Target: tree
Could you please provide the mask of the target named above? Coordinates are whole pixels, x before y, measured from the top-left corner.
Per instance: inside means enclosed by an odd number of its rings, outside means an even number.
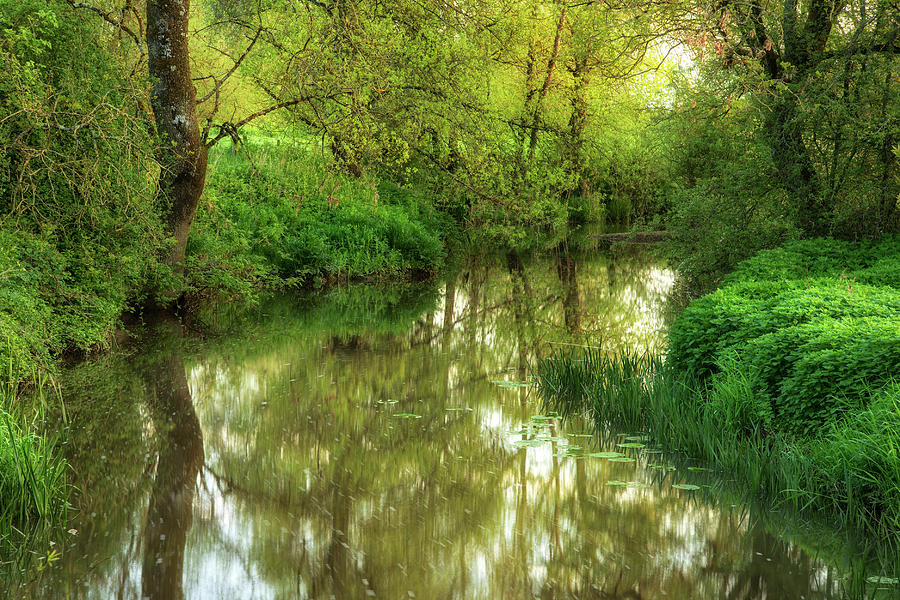
[[[695,45],[711,50],[725,68],[741,69],[751,90],[755,76],[755,94],[763,107],[764,130],[783,186],[798,204],[798,224],[806,235],[828,234],[841,185],[845,185],[849,161],[865,161],[868,154],[883,168],[863,167],[868,172],[891,171],[895,158],[883,150],[897,138],[896,77],[900,23],[895,4],[885,0],[860,0],[848,2],[837,0],[789,0],[776,6],[753,0],[746,2],[718,0],[698,4],[701,23]],[[897,178],[881,177],[882,199],[897,197]],[[894,219],[895,208],[889,200],[883,200],[873,215],[883,221]],[[866,97],[874,91],[877,110],[869,110]],[[833,128],[818,135],[820,129],[829,125],[828,119],[834,119]],[[868,129],[862,136],[852,128]]]
[[[168,213],[166,217],[168,232],[174,239],[174,245],[167,259],[168,264],[174,266],[183,265],[188,236],[205,183],[208,150],[198,122],[196,89],[192,80],[188,32],[190,12],[190,0],[148,0],[146,8],[147,22],[146,41],[148,53],[148,67],[152,84],[151,105],[158,135],[160,139],[159,154],[161,166],[160,191],[166,202]]]

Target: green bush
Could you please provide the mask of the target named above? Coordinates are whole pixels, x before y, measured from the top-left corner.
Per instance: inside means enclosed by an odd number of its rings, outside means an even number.
[[[900,270],[892,270],[892,267],[900,266],[900,236],[887,236],[878,241],[849,242],[831,239],[815,239],[795,241],[786,244],[782,247],[763,251],[737,265],[732,273],[724,278],[723,285],[746,281],[798,281],[820,277],[840,278],[852,284],[855,276],[859,282],[874,285],[886,285],[896,287],[900,277]]]
[[[900,289],[891,286],[898,276],[893,269],[900,255],[899,239],[889,237],[877,242],[851,243],[832,240],[805,240],[762,252],[740,264],[720,289],[693,302],[674,323],[669,334],[668,367],[706,379],[713,375],[713,391],[717,381],[729,381],[736,370],[751,383],[754,402],[765,399],[773,428],[794,434],[811,435],[849,411],[865,409],[872,394],[888,384],[900,365]],[[722,379],[719,374],[726,371],[732,374]]]
[[[442,263],[445,253],[442,237],[449,227],[448,222],[437,213],[429,200],[388,182],[377,184],[328,173],[311,157],[295,155],[304,151],[288,144],[251,144],[245,155],[235,155],[223,150],[215,160],[207,190],[209,203],[201,208],[188,248],[189,256],[196,257],[222,255],[219,245],[230,249],[232,261],[246,268],[304,281],[316,276],[365,276],[433,270]]]
[[[18,379],[50,367],[50,358],[69,348],[86,350],[105,343],[122,311],[142,294],[161,272],[154,258],[161,252],[162,222],[155,194],[157,171],[147,116],[119,109],[146,93],[117,55],[103,44],[103,25],[97,20],[75,18],[72,6],[61,0],[0,0],[0,135],[0,361],[0,379]]]
[[[749,341],[741,352],[742,369],[754,376],[756,393],[770,399],[777,427],[787,432],[799,434],[815,434],[823,423],[832,422],[848,410],[865,408],[871,390],[877,390],[888,384],[900,365],[900,312],[892,318],[876,319],[824,319],[796,326],[783,328]]]
[[[813,281],[783,281],[739,282],[726,286],[691,303],[674,323],[669,333],[669,360],[671,365],[679,370],[690,371],[704,377],[718,370],[717,363],[720,355],[728,349],[739,348],[751,340],[778,330],[826,319],[890,318],[900,314],[900,294],[891,288],[856,285],[850,289],[845,283],[822,279]]]

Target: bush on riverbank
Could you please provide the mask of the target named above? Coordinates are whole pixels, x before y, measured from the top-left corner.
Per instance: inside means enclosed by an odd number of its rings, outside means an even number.
[[[435,271],[445,257],[443,238],[453,227],[447,218],[439,214],[429,200],[389,182],[380,182],[328,172],[319,161],[296,157],[312,151],[301,145],[286,142],[275,145],[271,139],[247,144],[237,154],[226,148],[216,152],[207,190],[208,202],[199,212],[189,248],[191,258],[228,253],[232,258],[261,272],[306,282],[316,278],[376,276]]]
[[[900,365],[900,288],[891,286],[896,276],[890,265],[897,263],[900,252],[898,239],[889,237],[878,243],[856,244],[831,240],[807,240],[760,253],[739,265],[720,289],[692,303],[674,323],[669,334],[669,366],[677,372],[691,373],[702,379],[723,371],[725,362],[749,379],[754,394],[768,403],[771,429],[810,436],[849,412],[864,410],[871,395],[892,382]]]
[[[739,477],[756,492],[799,509],[815,509],[896,545],[900,522],[900,302],[894,266],[898,259],[898,238],[888,238],[878,243],[855,244],[825,240],[798,241],[776,250],[765,251],[740,264],[719,290],[695,301],[677,319],[670,332],[669,355],[664,359],[629,353],[613,357],[601,351],[588,351],[576,358],[558,356],[540,363],[537,376],[540,392],[554,410],[570,412],[587,408],[604,425],[630,430],[645,430],[662,443],[712,462]]]

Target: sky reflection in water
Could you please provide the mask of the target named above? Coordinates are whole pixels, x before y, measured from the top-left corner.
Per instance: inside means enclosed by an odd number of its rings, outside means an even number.
[[[836,575],[794,544],[767,533],[745,509],[708,492],[672,489],[672,483],[713,481],[714,475],[669,466],[659,455],[616,447],[616,436],[600,445],[585,424],[541,418],[536,398],[526,385],[528,364],[537,356],[602,339],[605,347],[659,348],[667,319],[666,300],[673,278],[661,262],[637,252],[581,259],[561,247],[544,259],[523,263],[514,255],[472,262],[440,286],[359,287],[267,302],[256,316],[241,316],[231,333],[205,341],[184,337],[175,323],[162,328],[133,356],[108,358],[72,371],[66,387],[73,427],[67,450],[81,494],[74,529],[60,560],[37,584],[40,595],[97,598],[762,598],[826,598],[834,595]],[[627,463],[583,455],[613,449],[636,459]]]

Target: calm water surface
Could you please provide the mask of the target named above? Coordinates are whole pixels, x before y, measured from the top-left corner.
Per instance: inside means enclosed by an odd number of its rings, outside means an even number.
[[[216,318],[227,335],[186,334],[177,323],[161,323],[135,351],[109,356],[70,371],[65,386],[72,431],[66,448],[78,494],[72,528],[59,545],[63,556],[29,590],[36,597],[119,598],[421,598],[600,598],[831,598],[837,575],[794,543],[767,532],[750,509],[705,487],[693,492],[672,488],[678,482],[713,483],[723,475],[693,470],[645,450],[616,448],[621,436],[600,444],[586,423],[564,422],[543,413],[528,381],[527,365],[537,356],[602,339],[605,346],[659,348],[667,321],[667,299],[674,277],[660,261],[638,254],[577,258],[563,248],[523,264],[515,255],[476,260],[439,284],[349,288],[271,300],[249,315]],[[632,463],[584,455],[612,449],[627,453]]]

